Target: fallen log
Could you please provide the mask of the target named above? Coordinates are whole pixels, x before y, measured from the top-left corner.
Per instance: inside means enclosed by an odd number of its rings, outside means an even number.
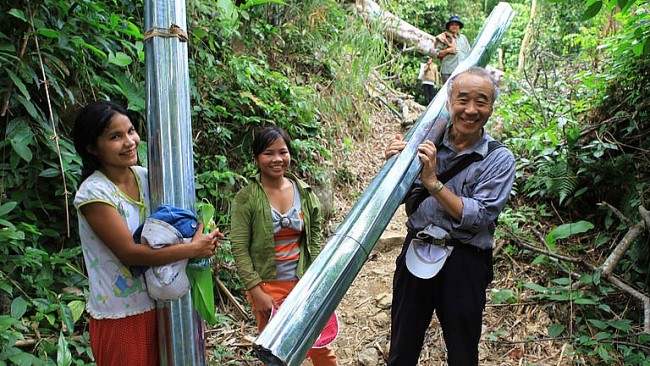
[[[376,2],[369,0],[355,2],[358,11],[380,20],[386,27],[386,32],[394,39],[400,42],[411,46],[416,52],[433,57],[437,57],[437,52],[435,48],[435,36],[429,34],[412,25],[380,7]]]

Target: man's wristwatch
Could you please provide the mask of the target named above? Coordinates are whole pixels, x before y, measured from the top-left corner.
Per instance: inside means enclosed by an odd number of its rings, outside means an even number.
[[[432,195],[436,194],[441,191],[444,187],[444,185],[441,181],[437,181],[437,182],[434,187],[432,191],[431,192]]]

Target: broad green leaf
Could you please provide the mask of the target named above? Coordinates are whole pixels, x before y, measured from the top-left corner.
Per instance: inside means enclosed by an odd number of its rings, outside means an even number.
[[[11,316],[15,319],[20,319],[25,313],[27,309],[27,301],[21,297],[17,297],[12,301],[11,306]]]
[[[630,331],[632,328],[631,324],[630,326],[630,321],[626,319],[621,319],[623,320],[608,320],[607,323],[611,326],[619,330],[624,331]]]
[[[643,333],[639,335],[639,339],[638,339],[640,344],[650,344],[650,334],[648,333]]]
[[[12,294],[12,287],[8,282],[0,281],[0,290],[10,295]],[[0,230],[0,241],[2,241],[2,231],[4,230]],[[1,222],[0,224],[1,226]]]
[[[60,33],[55,30],[47,28],[40,28],[42,29],[38,29],[36,33],[44,36],[50,38],[56,39],[60,37]]]
[[[8,53],[13,54],[16,52],[16,49],[14,45],[10,44],[0,44],[0,51],[3,51]],[[12,55],[5,55],[8,57],[12,57]]]
[[[604,321],[596,319],[587,319],[587,322],[598,329],[598,330],[602,330],[607,328],[607,323],[604,322]]]
[[[601,341],[603,340],[610,339],[612,336],[612,334],[608,332],[598,332],[595,336],[594,338],[597,340]]]
[[[137,149],[138,158],[140,165],[144,167],[148,167],[148,159],[147,146],[147,142],[143,140],[139,145]]]
[[[5,69],[5,70],[14,84],[20,91],[24,97],[28,100],[32,99],[25,85],[19,77],[9,69]]]
[[[606,362],[612,360],[612,358],[609,354],[607,348],[601,344],[601,345],[598,346],[598,354],[602,360]]]
[[[549,337],[554,338],[559,337],[563,332],[565,328],[565,326],[561,324],[551,324],[553,325],[549,326],[548,331]]]
[[[58,177],[61,175],[60,172],[60,170],[55,168],[49,168],[40,172],[39,175],[41,177],[45,177],[49,178]]]
[[[61,331],[57,345],[57,366],[68,366],[72,364],[72,355],[68,347],[68,341],[64,336]]]
[[[113,64],[124,67],[129,65],[132,63],[132,59],[126,54],[122,52],[117,52],[116,54],[110,53],[109,56],[108,61]]]
[[[43,122],[43,119],[41,115],[36,107],[31,101],[31,100],[25,98],[21,95],[17,95],[16,98],[21,105],[25,108],[28,113],[33,119],[34,120],[39,122],[39,123]]]
[[[68,303],[68,307],[71,311],[72,312],[73,322],[76,323],[81,317],[82,316],[85,309],[85,301],[75,300]]]
[[[143,35],[140,30],[139,27],[129,20],[127,23],[127,27],[125,28],[121,28],[121,29],[125,34],[136,37],[138,39],[144,39]]]
[[[214,222],[213,215],[214,217],[215,210],[214,206],[208,203],[201,203],[200,208],[201,221],[204,226],[204,233],[208,233],[212,231]]]
[[[14,201],[10,201],[5,203],[0,206],[0,217],[3,216],[7,215],[10,212],[16,207],[18,203]]]
[[[504,289],[506,290],[493,290],[493,293],[491,303],[496,304],[516,303],[519,300],[512,290],[508,289]]]
[[[546,237],[546,242],[550,245],[554,245],[557,240],[566,238],[574,234],[583,233],[590,230],[594,228],[593,224],[587,221],[579,221],[574,223],[563,224],[551,230]]]
[[[599,13],[601,9],[603,4],[602,1],[597,1],[593,3],[588,7],[588,8],[583,14],[580,20],[583,21],[589,20]]]
[[[0,224],[7,227],[0,229],[0,242],[3,242],[5,240],[21,240],[21,241],[25,239],[25,233],[21,231],[16,231],[14,226],[11,222],[4,220],[0,219]]]
[[[85,42],[84,41],[81,45],[89,49],[102,58],[106,58],[108,57],[106,53],[98,48],[92,45]]]
[[[4,315],[0,315],[0,332],[3,332],[7,330],[11,327],[19,321],[9,316]]]
[[[547,293],[548,291],[548,289],[547,288],[531,282],[529,282],[524,285],[525,287],[538,292],[541,293]]]
[[[45,319],[48,321],[51,326],[54,326],[56,323],[57,317],[56,319],[56,314],[50,313],[46,314],[44,314]]]
[[[31,354],[26,352],[19,352],[21,353],[16,353],[10,356],[9,359],[11,361],[10,365],[21,366],[37,366],[45,364],[37,358]]]
[[[8,13],[19,19],[23,20],[24,22],[29,23],[29,22],[25,15],[23,10],[17,9],[11,9]]]
[[[145,102],[144,97],[143,88],[136,85],[125,75],[120,73],[115,73],[112,77],[116,82],[119,86],[120,93],[126,97],[128,101],[128,105],[130,110],[137,112],[145,110]]]
[[[584,298],[578,298],[574,300],[575,305],[576,304],[587,305],[595,305],[598,303],[592,299]]]
[[[13,150],[24,160],[28,163],[32,161],[33,155],[29,146],[19,141],[13,140],[12,138],[11,142]]]
[[[73,315],[71,310],[67,305],[62,303],[60,307],[60,314],[62,318],[62,321],[68,334],[68,335],[72,335],[74,331],[74,322]]]
[[[547,262],[548,262],[548,256],[544,254],[541,254],[537,255],[531,263],[531,264],[536,265],[543,264]]]
[[[591,275],[589,274],[582,274],[579,279],[581,283],[586,284],[591,284],[593,283],[593,279]]]

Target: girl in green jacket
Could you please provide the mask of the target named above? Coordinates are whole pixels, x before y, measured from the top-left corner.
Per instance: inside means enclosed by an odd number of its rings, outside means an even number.
[[[307,184],[288,172],[291,162],[291,148],[290,139],[285,131],[276,127],[268,127],[256,134],[252,147],[254,159],[259,169],[259,173],[251,184],[241,189],[236,195],[232,204],[232,212],[230,236],[235,264],[247,290],[246,295],[256,319],[259,331],[263,330],[268,322],[273,307],[277,308],[295,286],[298,280],[319,253],[323,238],[322,227],[323,220],[319,201],[316,195]],[[311,349],[308,355],[315,366],[332,366],[337,365],[336,355],[331,347]]]

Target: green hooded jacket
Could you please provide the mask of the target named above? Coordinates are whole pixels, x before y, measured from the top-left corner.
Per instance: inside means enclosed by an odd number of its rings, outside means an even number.
[[[275,246],[270,205],[258,174],[252,183],[240,190],[236,195],[232,203],[230,237],[233,255],[238,272],[247,291],[261,282],[276,280],[277,276],[275,257]],[[323,239],[322,225],[323,221],[320,202],[310,186],[290,173],[286,173],[286,177],[295,181],[300,195],[305,229],[300,242],[300,255],[297,266],[297,276],[301,277],[320,252]]]

